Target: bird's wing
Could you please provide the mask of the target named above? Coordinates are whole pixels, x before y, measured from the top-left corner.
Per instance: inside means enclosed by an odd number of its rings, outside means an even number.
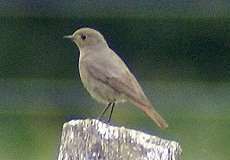
[[[163,128],[167,127],[167,123],[165,121],[155,110],[148,99],[145,95],[141,87],[136,79],[122,60],[114,53],[113,53],[109,57],[105,57],[102,59],[97,58],[96,62],[94,58],[90,59],[86,62],[86,70],[96,79],[108,85],[116,91],[126,96],[128,100],[135,104],[136,106],[142,110],[151,118],[156,122],[159,127]]]
[[[133,97],[131,98],[139,99],[147,104],[151,104],[150,103],[136,79],[125,64],[115,53],[111,52],[109,53],[111,54],[104,55],[104,57],[103,58],[99,57],[93,57],[85,62],[87,71],[96,79],[108,85],[116,91],[125,95],[128,97]]]

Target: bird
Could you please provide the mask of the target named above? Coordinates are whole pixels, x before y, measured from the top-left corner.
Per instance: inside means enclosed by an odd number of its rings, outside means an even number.
[[[163,128],[167,128],[168,124],[155,109],[150,101],[145,94],[142,88],[135,77],[124,62],[109,46],[103,35],[98,31],[94,29],[86,27],[84,27],[76,30],[73,34],[62,37],[72,40],[77,46],[80,52],[78,67],[79,67],[80,78],[84,86],[89,93],[94,99],[100,103],[105,104],[106,106],[99,116],[99,120],[111,106],[110,116],[109,114],[108,122],[110,121],[113,111],[115,104],[122,103],[127,101],[131,103],[142,111],[150,118],[155,122],[158,127]]]

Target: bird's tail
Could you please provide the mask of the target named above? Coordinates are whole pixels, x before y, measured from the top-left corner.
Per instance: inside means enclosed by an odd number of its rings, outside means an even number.
[[[144,111],[144,113],[152,119],[157,125],[159,127],[163,129],[168,127],[168,124],[167,123],[154,108],[151,104],[147,104],[141,101],[137,100],[131,100],[131,102],[143,111]]]
[[[149,116],[153,121],[154,119],[154,121],[160,128],[164,128],[163,129],[168,127],[168,125],[166,121],[161,117],[159,113],[155,111],[155,109],[151,107],[152,108],[145,108],[144,110],[145,114]]]

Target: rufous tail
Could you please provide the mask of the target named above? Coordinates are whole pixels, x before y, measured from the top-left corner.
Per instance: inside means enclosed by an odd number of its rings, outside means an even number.
[[[145,114],[149,116],[153,121],[154,119],[154,121],[157,125],[158,126],[163,129],[168,127],[168,125],[166,121],[161,117],[159,113],[158,113],[152,108],[145,108],[144,110]]]
[[[134,104],[143,111],[144,111],[144,113],[152,119],[157,125],[159,127],[163,129],[168,127],[168,126],[167,122],[163,119],[157,111],[155,111],[155,109],[150,105],[152,104],[146,104],[140,101],[136,100],[132,100],[130,101]]]

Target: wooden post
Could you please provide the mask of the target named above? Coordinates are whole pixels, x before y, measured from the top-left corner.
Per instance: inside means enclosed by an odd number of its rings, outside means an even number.
[[[111,126],[100,121],[93,119],[87,119],[85,120],[73,120],[68,122],[64,124],[62,134],[60,149],[58,160],[180,160],[182,150],[177,142],[165,140],[158,137],[149,135],[142,132],[122,127],[117,127]]]

